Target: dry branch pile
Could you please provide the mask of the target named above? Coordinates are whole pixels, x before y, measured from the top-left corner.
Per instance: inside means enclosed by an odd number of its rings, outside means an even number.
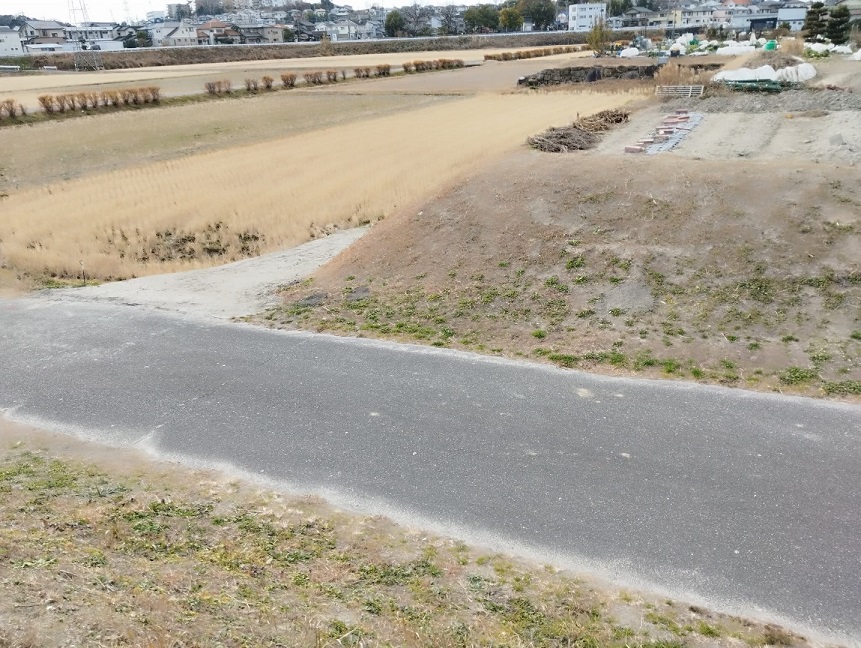
[[[574,123],[574,126],[586,131],[594,133],[603,132],[607,131],[617,125],[628,121],[629,115],[628,111],[618,110],[605,110],[592,115],[580,118]]]
[[[590,116],[580,118],[570,126],[564,127],[552,127],[540,135],[532,136],[527,139],[527,143],[532,147],[544,152],[565,152],[592,149],[600,139],[599,133],[606,132],[614,126],[627,121],[630,113],[622,110],[605,110]]]

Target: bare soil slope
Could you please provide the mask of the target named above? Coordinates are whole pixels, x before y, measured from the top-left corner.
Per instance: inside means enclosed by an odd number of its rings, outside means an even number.
[[[684,160],[674,156],[640,158],[592,154],[563,156],[520,151],[420,209],[386,221],[307,282],[285,292],[284,306],[264,316],[275,325],[372,336],[377,335],[514,356],[545,357],[561,365],[617,372],[647,372],[736,385],[836,395],[858,393],[861,386],[861,192],[856,169],[799,163],[789,167],[754,161],[725,162]]]

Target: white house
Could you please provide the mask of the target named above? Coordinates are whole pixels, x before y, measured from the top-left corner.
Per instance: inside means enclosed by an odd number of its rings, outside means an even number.
[[[152,42],[154,47],[184,46],[197,45],[197,31],[191,24],[183,22],[181,23],[172,22],[174,23],[153,24],[148,28]]]
[[[791,31],[796,32],[802,29],[806,16],[808,5],[801,3],[789,3],[777,9],[777,17],[778,25],[788,23]]]
[[[577,32],[589,32],[598,22],[602,22],[606,20],[606,13],[607,7],[606,3],[585,3],[583,4],[573,4],[569,5],[568,25],[568,31]]]
[[[0,26],[0,57],[4,57],[19,56],[23,54],[23,48],[18,30],[12,29],[6,26]]]

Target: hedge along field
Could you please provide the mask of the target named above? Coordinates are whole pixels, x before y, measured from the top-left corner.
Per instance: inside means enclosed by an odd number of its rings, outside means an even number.
[[[545,127],[626,103],[628,95],[574,94],[479,96],[250,145],[155,163],[21,191],[3,199],[3,218],[0,222],[0,261],[20,271],[63,277],[78,277],[82,261],[87,278],[116,279],[211,265],[295,245],[338,227],[347,227],[389,216],[400,208],[422,200],[476,168],[482,162],[523,145],[524,137]]]

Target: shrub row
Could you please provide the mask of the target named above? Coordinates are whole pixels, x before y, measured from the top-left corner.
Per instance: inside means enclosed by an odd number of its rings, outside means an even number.
[[[19,104],[13,99],[7,99],[0,102],[0,120],[8,118],[13,118],[26,115],[26,111],[23,105]]]
[[[497,54],[484,54],[484,60],[506,61],[536,58],[576,52],[583,50],[583,46],[573,45],[575,46],[560,46],[549,48],[508,52],[504,52]]]
[[[39,104],[47,114],[61,113],[77,110],[88,110],[129,105],[157,104],[161,101],[160,87],[140,87],[96,92],[82,92],[53,95],[43,95],[38,97]]]
[[[223,94],[229,94],[232,90],[232,83],[228,80],[219,80],[205,83],[205,88],[208,94],[212,95]]]
[[[262,84],[263,89],[270,91],[273,90],[274,82],[275,81],[273,77],[266,75],[259,80],[255,78],[245,78],[245,87],[248,92],[257,92]]]
[[[465,65],[464,61],[460,59],[438,59],[425,61],[420,60],[404,63],[403,68],[406,73],[422,72],[434,70],[463,68]]]

